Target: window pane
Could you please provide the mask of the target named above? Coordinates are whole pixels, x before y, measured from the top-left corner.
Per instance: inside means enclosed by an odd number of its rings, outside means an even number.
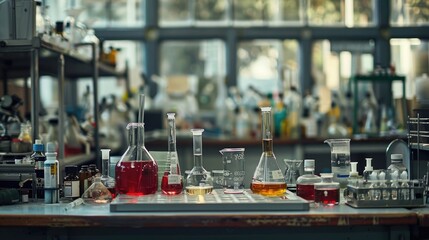
[[[159,0],[159,21],[160,25],[186,25],[190,24],[191,20],[190,11],[190,5],[188,0]]]
[[[323,25],[329,24],[332,25],[340,25],[344,24],[344,0],[309,0],[309,5],[308,14],[310,24]]]
[[[234,3],[233,9],[234,19],[235,23],[247,23],[249,24],[257,22],[261,23],[264,19],[264,10],[266,5],[266,1],[264,0],[233,0],[233,5]]]
[[[267,18],[270,24],[297,24],[302,23],[302,7],[299,0],[268,0],[267,5]]]
[[[196,10],[195,12],[196,20],[204,22],[205,21],[225,21],[226,19],[227,0],[199,0],[195,2],[196,4]]]
[[[167,41],[161,44],[161,62],[160,67],[161,77],[158,82],[161,87],[158,93],[154,100],[154,106],[165,111],[176,111],[178,118],[190,120],[199,115],[201,117],[205,114],[214,115],[215,103],[220,91],[219,86],[223,86],[226,74],[225,67],[225,45],[223,41],[219,40],[196,40],[192,41]],[[180,128],[185,128],[192,127],[192,125],[181,125]],[[206,126],[203,128],[211,128],[214,126]],[[161,96],[164,94],[163,98],[156,97]],[[203,124],[209,123],[212,119]]]
[[[353,17],[350,19],[353,19],[353,25],[358,26],[365,26],[372,25],[373,23],[373,4],[374,6],[373,0],[354,0],[353,3],[353,11],[349,11],[348,8],[349,2],[350,1],[346,0],[346,24],[347,26],[347,21],[350,17],[349,16],[351,13]]]
[[[336,90],[344,92],[348,90],[348,82],[350,77],[357,74],[367,74],[373,70],[373,53],[374,45],[372,41],[347,42],[341,41],[336,41],[332,42],[328,40],[321,40],[315,42],[313,46],[312,62],[313,68],[312,73],[314,85],[324,86],[332,90]]]
[[[298,78],[297,69],[297,53],[298,45],[296,41],[292,40],[281,41],[275,40],[254,40],[252,41],[244,41],[239,43],[237,55],[238,55],[238,86],[241,91],[246,91],[249,86],[254,86],[262,92],[267,93],[282,91],[283,83],[280,81],[284,74],[284,78],[290,83],[296,83]]]
[[[46,5],[49,6],[48,13],[49,17],[54,21],[64,20],[67,15],[66,10],[69,9],[82,9],[82,12],[78,15],[77,19],[82,22],[97,27],[103,27],[110,26],[108,27],[125,26],[142,26],[144,23],[144,0],[116,0],[112,1],[98,0],[83,0],[79,1],[53,0],[46,0]]]
[[[396,70],[397,74],[406,76],[406,94],[408,99],[412,99],[415,95],[415,79],[425,73],[429,73],[429,41],[425,40],[415,39],[390,39],[392,58],[392,63],[396,66]],[[398,98],[402,98],[402,93],[400,84],[398,85],[394,85],[393,89],[394,93],[394,97]]]
[[[390,16],[391,16],[390,20],[392,25],[425,25],[429,24],[429,1],[425,0],[391,0],[391,12]]]

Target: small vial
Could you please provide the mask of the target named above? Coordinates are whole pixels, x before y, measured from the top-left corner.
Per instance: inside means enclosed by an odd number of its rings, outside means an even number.
[[[370,176],[370,180],[369,180],[371,184],[369,188],[370,188],[369,192],[369,199],[372,200],[380,200],[381,198],[381,191],[377,183],[377,172],[372,172]]]
[[[400,199],[403,200],[410,200],[410,187],[408,183],[408,175],[406,171],[403,171],[400,176],[401,182],[402,180],[400,191]]]
[[[391,182],[392,180],[391,187],[391,196],[392,200],[398,200],[399,198],[399,186],[400,188],[398,181],[398,175],[399,175],[397,170],[395,170],[391,175]]]
[[[365,182],[368,182],[370,180],[370,176],[373,171],[372,162],[372,158],[365,158],[366,162],[366,164],[365,168],[363,172],[363,177]]]
[[[75,165],[70,165],[65,167],[65,171],[66,175],[63,180],[64,192],[64,197],[70,199],[75,200],[80,197],[80,183],[78,175],[78,167]]]
[[[381,190],[381,199],[384,200],[389,200],[390,198],[390,193],[389,189],[387,189],[386,181],[385,178],[386,174],[384,172],[380,172],[379,176],[378,177],[380,182],[379,187]]]

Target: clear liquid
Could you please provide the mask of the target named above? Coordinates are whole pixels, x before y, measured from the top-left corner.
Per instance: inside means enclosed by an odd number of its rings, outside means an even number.
[[[285,182],[279,182],[281,183],[275,182],[271,183],[257,182],[252,182],[251,185],[251,189],[253,193],[262,195],[267,196],[284,196],[286,192],[286,188],[287,186]]]
[[[158,188],[158,167],[155,162],[148,160],[150,161],[141,161],[123,162],[119,162],[116,166],[115,170],[116,184],[116,194],[140,195],[152,194],[156,192]]]
[[[213,188],[213,186],[201,186],[203,187],[197,186],[187,186],[186,188],[186,192],[190,195],[201,195],[210,194],[212,192]]]

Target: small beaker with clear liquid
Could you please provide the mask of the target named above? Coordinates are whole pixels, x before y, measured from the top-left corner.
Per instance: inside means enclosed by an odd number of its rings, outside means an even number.
[[[286,165],[285,174],[285,181],[287,185],[287,188],[292,190],[296,189],[296,180],[297,180],[299,176],[301,176],[303,172],[303,168],[302,166],[303,160],[298,160],[284,159],[285,165]]]
[[[331,148],[331,169],[333,174],[334,180],[340,183],[340,187],[343,188],[347,186],[347,183],[350,172],[350,139],[328,139],[323,142],[328,144]]]
[[[223,165],[223,181],[224,193],[243,193],[244,191],[245,162],[244,154],[245,148],[226,148],[219,151],[222,155]]]

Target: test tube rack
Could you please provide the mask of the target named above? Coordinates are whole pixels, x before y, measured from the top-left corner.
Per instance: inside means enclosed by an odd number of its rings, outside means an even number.
[[[386,190],[391,192],[393,188],[390,187],[390,183],[388,183],[386,188],[372,188],[365,186],[354,186],[348,185],[344,192],[344,196],[346,201],[346,204],[355,208],[381,208],[379,207],[387,208],[404,207],[408,208],[415,207],[425,207],[424,192],[424,185],[419,181],[415,180],[409,182],[413,183],[409,187],[405,188],[403,187],[395,188],[398,192],[398,199],[393,200],[390,194],[389,199],[379,199],[375,200],[367,197],[370,193],[370,191],[380,191],[382,194],[382,191]],[[405,200],[399,196],[402,191],[406,191],[408,193],[408,200]]]

